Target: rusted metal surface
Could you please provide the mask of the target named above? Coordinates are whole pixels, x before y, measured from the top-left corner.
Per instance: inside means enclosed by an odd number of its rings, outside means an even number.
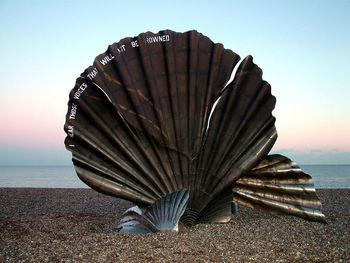
[[[133,38],[126,38],[109,46],[106,52],[96,57],[94,64],[84,71],[71,92],[65,126],[67,137],[65,141],[66,148],[72,152],[74,166],[80,179],[97,191],[132,201],[141,206],[149,206],[162,197],[182,189],[189,190],[188,206],[182,218],[185,223],[190,224],[201,222],[226,222],[230,219],[231,203],[233,196],[232,189],[236,181],[251,170],[267,156],[277,137],[272,111],[275,105],[275,99],[271,94],[270,85],[262,79],[262,70],[254,64],[251,56],[246,57],[240,64],[233,81],[226,86],[232,72],[240,59],[238,55],[195,31],[180,33],[167,30],[155,34],[148,32]]]

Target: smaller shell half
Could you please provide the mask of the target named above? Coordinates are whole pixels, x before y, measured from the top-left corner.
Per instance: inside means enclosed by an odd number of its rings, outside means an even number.
[[[266,213],[292,215],[300,217],[309,220],[326,223],[325,217],[322,213],[322,205],[316,194],[313,182],[311,176],[303,172],[295,163],[285,156],[279,155],[269,155],[263,160],[253,169],[248,173],[240,178],[234,186],[233,191],[234,201],[244,205]]]
[[[136,206],[129,209],[123,214],[123,217],[120,223],[116,229],[120,232],[126,232],[147,233],[167,231],[178,231],[178,223],[186,208],[189,196],[189,190],[181,190],[176,192],[169,194],[161,198],[154,203],[146,213],[143,213],[141,209]]]

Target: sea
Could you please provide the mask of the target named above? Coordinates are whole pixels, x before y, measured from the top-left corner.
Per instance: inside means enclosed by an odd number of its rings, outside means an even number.
[[[73,166],[0,166],[0,187],[13,187],[36,188],[90,188],[82,182],[77,176]],[[313,177],[315,188],[350,188],[350,165],[300,165],[302,170]]]

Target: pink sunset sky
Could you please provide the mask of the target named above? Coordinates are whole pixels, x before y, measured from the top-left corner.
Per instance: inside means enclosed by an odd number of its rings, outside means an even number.
[[[36,1],[32,4],[13,1],[3,1],[0,5],[1,47],[1,60],[0,137],[0,165],[71,165],[71,153],[65,150],[63,142],[65,137],[63,129],[67,109],[68,95],[80,73],[91,64],[96,56],[106,50],[108,45],[125,37],[132,37],[142,32],[169,29],[180,32],[195,29],[236,52],[243,58],[249,54],[253,55],[255,61],[264,71],[263,78],[271,84],[273,94],[278,100],[273,113],[277,120],[276,125],[279,137],[273,149],[274,153],[285,154],[300,164],[350,164],[350,83],[348,75],[350,71],[350,1],[292,1],[288,2],[270,1],[251,1],[247,4],[223,1],[220,5],[204,1],[199,5],[194,2],[181,1],[174,5],[156,1],[147,4],[141,3],[136,11],[132,3],[116,5],[113,1],[97,5],[88,5],[86,1],[77,1],[73,3]],[[119,10],[117,18],[113,6]],[[156,7],[158,16],[152,15]],[[164,10],[173,10],[170,14]]]

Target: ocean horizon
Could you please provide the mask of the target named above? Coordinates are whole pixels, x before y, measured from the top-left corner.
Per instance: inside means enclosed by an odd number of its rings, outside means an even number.
[[[72,165],[64,165],[62,166],[0,166],[0,187],[3,188],[11,187],[26,188],[90,188],[79,179]],[[299,165],[304,172],[312,176],[314,183],[316,189],[329,188],[337,189],[340,188],[350,188],[350,165]]]

